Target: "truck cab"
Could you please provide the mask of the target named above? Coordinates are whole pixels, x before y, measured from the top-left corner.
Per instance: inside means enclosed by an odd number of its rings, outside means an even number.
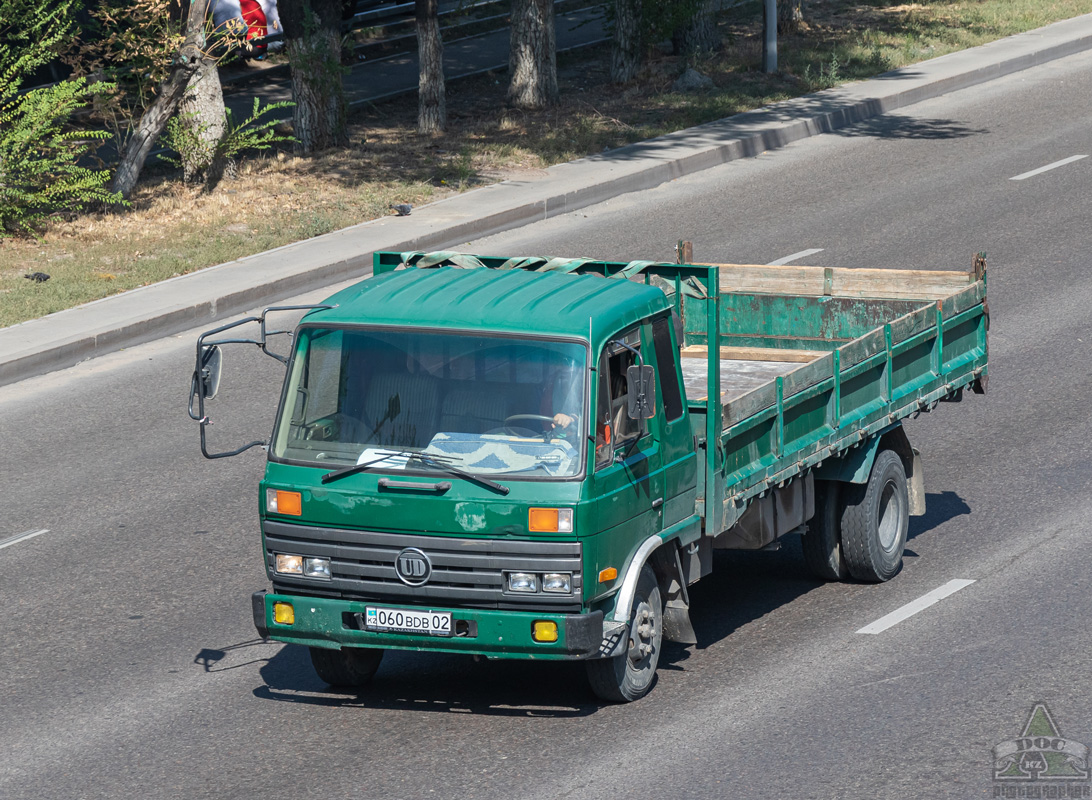
[[[298,326],[260,492],[262,536],[271,592],[255,595],[256,624],[265,636],[311,647],[321,676],[340,684],[364,654],[372,663],[383,648],[424,649],[542,659],[599,658],[623,636],[612,616],[628,562],[641,543],[688,518],[696,526],[697,459],[679,372],[673,309],[662,290],[634,282],[548,272],[443,269],[394,271],[343,291]],[[633,669],[655,665],[662,627],[658,611],[638,645]],[[644,377],[643,408],[633,410]]]

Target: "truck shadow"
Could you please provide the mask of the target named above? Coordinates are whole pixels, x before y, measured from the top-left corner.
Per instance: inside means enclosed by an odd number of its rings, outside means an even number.
[[[330,688],[313,672],[307,648],[287,644],[259,669],[265,684],[254,689],[253,695],[259,699],[326,707],[354,707],[379,710],[409,710],[421,712],[483,714],[494,716],[565,718],[590,716],[601,708],[588,687],[582,665],[578,663],[487,660],[474,661],[470,656],[402,651],[387,651],[375,677],[369,685],[358,691]]]
[[[926,494],[926,514],[918,517],[911,517],[908,534],[908,541],[913,539],[936,528],[952,519],[971,514],[971,508],[958,494],[952,491]]]
[[[334,690],[321,681],[314,672],[306,648],[288,644],[266,659],[250,660],[232,667],[261,663],[259,673],[264,683],[252,691],[257,699],[325,707],[355,707],[367,709],[480,714],[499,716],[564,718],[589,716],[606,707],[589,690],[582,663],[475,659],[462,655],[389,650],[371,684],[360,691]],[[691,588],[691,619],[699,642],[693,646],[664,641],[660,664],[661,671],[685,671],[684,663],[694,654],[731,636],[734,632],[823,586],[847,596],[867,587],[852,582],[828,584],[812,577],[804,564],[798,536],[786,536],[779,551],[716,551],[714,572]],[[927,494],[927,515],[911,518],[909,538],[917,537],[971,511],[966,502],[952,491]],[[221,651],[203,650],[194,660],[208,671],[228,668],[219,663],[227,651],[260,643],[250,641]]]
[[[740,628],[760,620],[768,614],[795,601],[820,586],[829,586],[829,590],[847,595],[867,588],[867,584],[851,582],[828,584],[811,576],[804,562],[798,535],[783,537],[781,550],[775,551],[715,551],[713,573],[691,587],[691,619],[699,642],[694,647],[666,642],[660,661],[660,670],[683,670],[682,664],[694,653],[723,640]],[[971,507],[955,492],[927,493],[927,514],[911,518],[907,539],[912,539],[937,528],[951,520],[971,513]],[[906,556],[916,557],[917,553],[907,550]]]

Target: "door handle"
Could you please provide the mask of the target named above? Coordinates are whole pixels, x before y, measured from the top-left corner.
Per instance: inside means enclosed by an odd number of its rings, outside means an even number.
[[[654,509],[662,506],[664,502],[664,498],[660,497],[652,501],[651,507]]]

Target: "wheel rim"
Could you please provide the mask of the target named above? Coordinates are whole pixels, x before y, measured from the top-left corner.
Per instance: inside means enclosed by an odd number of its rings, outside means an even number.
[[[635,608],[629,634],[629,647],[627,653],[627,666],[632,672],[640,673],[648,668],[655,654],[656,646],[656,637],[658,621],[654,610],[647,601],[642,600]]]
[[[902,500],[895,481],[887,481],[884,486],[880,496],[878,507],[878,536],[881,547],[887,552],[892,552],[895,548],[900,535],[902,512]]]

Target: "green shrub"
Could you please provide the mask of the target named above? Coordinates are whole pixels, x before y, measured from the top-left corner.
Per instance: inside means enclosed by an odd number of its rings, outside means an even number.
[[[103,131],[84,132],[67,129],[72,114],[109,85],[89,86],[83,78],[20,92],[23,79],[39,66],[49,61],[69,30],[71,2],[54,3],[43,0],[7,0],[11,3],[0,26],[0,238],[17,233],[34,233],[43,218],[55,213],[77,211],[93,204],[122,202],[120,196],[104,188],[110,178],[109,171],[92,169],[79,162],[88,155],[95,141],[107,136]]]
[[[255,96],[251,116],[235,125],[231,109],[226,109],[227,124],[225,133],[214,149],[210,149],[200,138],[202,129],[185,124],[182,117],[176,116],[170,119],[160,142],[167,149],[177,154],[177,158],[167,153],[160,154],[158,158],[180,168],[184,163],[194,164],[201,173],[209,173],[209,169],[217,160],[229,164],[229,172],[233,172],[235,157],[246,151],[264,151],[281,142],[294,142],[295,138],[290,135],[277,133],[275,127],[278,121],[276,117],[266,117],[272,112],[292,107],[293,103],[287,101],[273,102],[261,108],[259,99]]]

